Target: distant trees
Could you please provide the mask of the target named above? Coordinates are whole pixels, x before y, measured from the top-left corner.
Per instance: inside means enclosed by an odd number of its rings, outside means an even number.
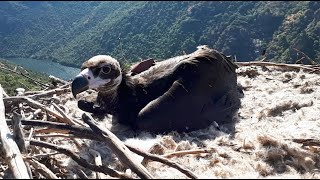
[[[0,12],[4,12],[2,17],[10,17],[15,19],[14,23],[4,25],[12,28],[10,32],[0,27],[0,47],[0,57],[13,56],[54,59],[57,61],[78,66],[85,60],[96,54],[109,54],[121,60],[131,62],[150,57],[158,59],[163,59],[195,50],[196,46],[206,44],[227,54],[236,55],[239,61],[248,61],[258,59],[261,51],[266,50],[266,58],[270,61],[295,63],[297,54],[291,49],[295,47],[307,54],[316,61],[320,63],[319,50],[320,29],[320,7],[319,2],[301,1],[294,2],[244,1],[227,2],[219,1],[188,1],[180,2],[130,1],[128,2],[91,2],[79,3],[61,2],[57,3],[45,2],[38,2],[34,4],[26,4],[18,2],[1,2],[4,6],[0,6]],[[0,25],[7,22],[0,17]],[[22,8],[26,11],[16,11]],[[256,40],[260,41],[258,46]]]
[[[25,91],[40,90],[44,88],[42,87],[38,86],[31,80],[27,78],[3,69],[1,67],[0,72],[0,83],[1,85],[9,96],[13,96],[17,94],[16,89],[19,88],[23,88],[27,90]],[[49,78],[48,76],[41,73],[34,72],[32,71],[27,71],[23,69],[18,66],[14,65],[3,59],[0,59],[0,66],[9,69],[14,70],[14,69],[19,73],[21,72],[43,83],[49,83]]]

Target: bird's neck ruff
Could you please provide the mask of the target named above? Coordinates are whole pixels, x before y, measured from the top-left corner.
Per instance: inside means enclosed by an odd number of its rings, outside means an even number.
[[[135,94],[134,85],[133,80],[128,73],[123,71],[121,75],[121,81],[118,85],[111,89],[105,90],[101,89],[100,91],[99,89],[99,96],[102,97],[103,101],[99,103],[101,103],[108,107],[108,108],[112,109],[118,106],[117,103],[119,103],[120,97],[122,102],[127,100]]]
[[[129,73],[124,71],[123,73],[122,71],[122,80],[119,86],[118,85],[117,93],[119,93],[118,96],[119,94],[124,95],[125,98],[128,95],[134,95],[135,84],[134,81],[129,74]]]

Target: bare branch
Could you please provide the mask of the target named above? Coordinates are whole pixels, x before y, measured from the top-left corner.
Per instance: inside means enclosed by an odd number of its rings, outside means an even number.
[[[59,147],[53,144],[45,142],[34,140],[30,140],[30,145],[43,147],[51,149],[57,151],[70,157],[76,162],[80,165],[86,168],[90,169],[94,171],[101,172],[108,175],[115,177],[128,179],[132,179],[126,175],[122,173],[120,173],[110,168],[103,166],[96,166],[87,162],[87,161],[79,156],[75,153],[68,149],[61,147]]]
[[[68,124],[74,124],[72,125],[76,124],[72,119],[68,117],[69,116],[65,114],[61,108],[56,105],[58,104],[53,103],[52,104],[58,112],[62,115],[64,119],[68,121]]]
[[[304,58],[305,60],[305,57],[303,57],[299,59],[294,63],[296,64],[300,63]]]
[[[320,146],[320,140],[314,139],[285,139],[288,140],[292,140],[294,142],[303,144],[303,146]]]
[[[14,139],[18,146],[19,150],[23,153],[27,153],[27,146],[24,139],[24,134],[21,127],[21,119],[24,118],[25,118],[24,113],[21,108],[21,116],[20,114],[14,113],[13,118],[13,135]],[[29,163],[25,161],[25,163],[29,176],[32,177],[32,171],[31,171]],[[23,106],[20,104],[19,104],[19,105]]]
[[[34,168],[47,178],[50,179],[59,179],[52,171],[43,164],[33,159],[26,159]]]
[[[252,61],[250,62],[235,62],[236,65],[241,66],[250,66],[254,65],[259,66],[270,66],[285,67],[285,68],[298,70],[302,69],[309,72],[313,72],[319,74],[320,74],[320,70],[316,65],[314,66],[310,66],[299,64],[288,64],[280,63],[264,62],[256,61]]]
[[[35,108],[39,108],[46,111],[49,114],[55,117],[62,122],[69,123],[70,123],[70,120],[65,119],[64,117],[57,113],[58,112],[53,111],[46,106],[32,99],[25,96],[17,96],[13,97],[3,98],[4,102],[12,101],[15,102],[20,102],[24,101],[28,103],[31,106]]]
[[[303,52],[295,48],[293,48],[294,50],[300,53],[309,60],[309,61],[312,65],[316,65],[317,63],[308,56]]]
[[[125,145],[133,152],[134,152],[139,155],[151,160],[160,162],[174,168],[178,170],[187,176],[194,179],[198,179],[198,177],[189,170],[188,170],[184,168],[180,165],[167,159],[163,157],[159,156],[144,152],[138,149],[128,145]]]
[[[15,141],[16,141],[19,148],[21,152],[25,153],[26,151],[26,144],[24,140],[24,135],[21,128],[21,120],[22,116],[18,114],[14,113],[13,118],[13,134]]]
[[[162,155],[162,157],[169,158],[171,158],[175,156],[181,156],[189,154],[194,154],[207,153],[211,153],[215,151],[215,149],[196,149],[198,150],[193,150],[179,151],[166,154]]]
[[[56,77],[52,75],[49,76],[49,77],[53,85],[58,84],[56,83],[67,84],[68,82]]]
[[[74,169],[73,172],[74,170],[76,174],[82,179],[89,179],[87,175],[80,169]]]
[[[39,126],[45,126],[53,128],[58,129],[68,130],[70,134],[73,134],[74,136],[70,136],[70,138],[76,136],[76,137],[81,138],[89,139],[99,141],[106,141],[98,137],[97,132],[93,132],[90,128],[71,125],[67,125],[62,123],[48,122],[38,121],[34,120],[32,121],[26,120],[22,120],[22,124],[24,125]],[[190,171],[183,168],[178,164],[169,160],[164,157],[158,156],[148,153],[143,152],[140,150],[128,145],[125,146],[131,151],[146,158],[151,159],[151,160],[160,162],[169,166],[170,167],[175,168],[189,177],[193,178],[197,178],[198,177],[191,172]],[[203,150],[204,153],[207,150]],[[65,136],[63,137],[67,137],[69,136]]]
[[[97,125],[94,124],[93,119],[89,114],[85,113],[82,116],[84,122],[88,124],[95,133],[97,137],[107,143],[110,148],[117,156],[122,163],[128,167],[140,177],[143,178],[148,179],[152,178],[152,176],[148,171],[147,169],[134,159],[132,157],[131,151],[125,146],[123,142],[118,139],[113,133],[108,130],[104,130],[100,129]]]
[[[4,106],[2,88],[0,84],[0,138],[1,144],[0,148],[4,157],[10,168],[13,173],[13,177],[17,179],[21,179],[22,178],[26,179],[30,179],[27,168],[23,160],[22,156],[18,147],[14,140],[6,123],[5,116],[5,108]]]
[[[83,125],[84,124],[80,122],[75,120],[75,119],[70,118],[68,115],[63,112],[63,111],[57,104],[53,103],[52,104],[59,113],[63,116],[65,120],[69,121],[68,125],[69,124],[71,124],[75,125],[75,124],[79,125]]]
[[[28,91],[24,93],[27,96],[31,95],[35,95],[37,94],[41,96],[40,94],[44,93],[49,93],[46,95],[51,95],[51,93],[56,93],[58,95],[62,93],[66,90],[69,89],[70,91],[70,88],[68,86],[72,83],[68,83],[66,84],[61,86],[54,89],[49,90],[33,91]],[[44,94],[43,94],[43,96],[47,96]]]
[[[44,97],[52,96],[54,94],[59,95],[65,93],[70,92],[70,88],[55,88],[57,89],[53,89],[46,91],[41,91],[36,94],[34,94],[28,95],[26,96],[32,99],[34,99]]]
[[[37,134],[32,137],[37,138],[48,138],[57,137],[70,138],[74,138],[77,136],[66,134]]]

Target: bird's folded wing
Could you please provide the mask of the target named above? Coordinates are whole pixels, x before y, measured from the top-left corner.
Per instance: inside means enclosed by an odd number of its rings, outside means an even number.
[[[196,106],[194,104],[190,104],[191,102],[189,90],[178,80],[173,83],[170,89],[161,96],[147,104],[138,114],[137,125],[139,129],[141,129],[156,132],[162,132],[174,130],[181,131],[185,130],[185,126],[187,125],[187,120],[184,114],[188,113],[192,110],[192,106]]]

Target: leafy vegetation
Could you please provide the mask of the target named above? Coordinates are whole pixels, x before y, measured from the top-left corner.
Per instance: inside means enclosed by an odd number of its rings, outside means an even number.
[[[27,70],[19,66],[12,64],[8,61],[4,59],[0,59],[0,66],[4,68],[0,68],[0,83],[2,87],[8,95],[13,96],[17,94],[16,89],[19,88],[23,88],[27,91],[39,90],[44,89],[38,85],[32,80],[25,77],[21,75],[18,74],[21,73],[43,83],[44,84],[49,82],[49,78],[47,75],[29,70]],[[15,70],[16,73],[11,72],[7,70],[6,69]]]
[[[18,2],[0,2],[0,57],[30,57],[44,60],[49,59],[65,64],[79,67],[83,61],[97,54],[109,54],[123,61],[132,62],[150,57],[161,59],[193,51],[197,45],[206,44],[219,50],[228,55],[235,55],[238,61],[248,61],[260,59],[262,50],[266,50],[266,56],[269,61],[293,63],[302,57],[294,48],[301,50],[316,62],[320,63],[320,3],[315,1],[222,1],[175,1],[171,2],[149,1],[125,1],[119,2],[113,1],[59,2],[48,1],[44,2],[35,2],[22,1]]]

